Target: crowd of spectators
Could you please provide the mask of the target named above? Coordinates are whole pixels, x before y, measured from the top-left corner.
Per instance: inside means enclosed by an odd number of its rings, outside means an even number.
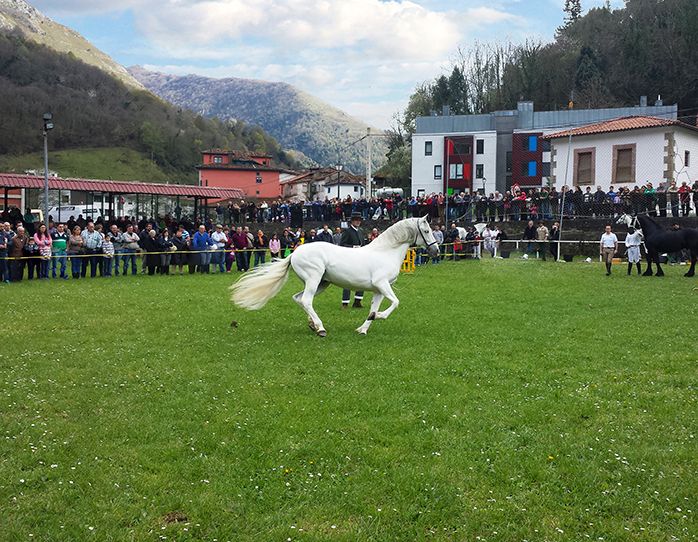
[[[261,229],[252,229],[249,225],[230,227],[219,224],[214,225],[200,224],[196,226],[187,220],[179,221],[166,217],[159,221],[151,219],[136,221],[124,216],[109,223],[100,217],[96,221],[80,216],[65,223],[37,224],[32,235],[21,221],[13,227],[9,222],[2,223],[0,230],[0,282],[17,282],[23,279],[74,279],[134,275],[140,273],[168,275],[178,273],[217,273],[232,272],[234,264],[238,271],[245,272],[252,267],[265,263],[268,257],[286,258],[298,245],[311,242],[339,243],[341,228],[332,231],[327,224],[317,231],[286,227],[280,237],[275,233],[269,236]],[[379,233],[374,229],[369,238],[375,238]]]
[[[559,216],[564,203],[564,218],[605,218],[627,213],[648,213],[654,216],[687,216],[698,208],[698,180],[691,185],[686,181],[659,184],[655,187],[651,181],[641,186],[610,187],[606,193],[600,186],[558,190],[553,187],[523,188],[516,185],[504,193],[496,191],[487,196],[479,191],[470,194],[461,192],[446,196],[442,192],[404,198],[399,195],[380,198],[328,198],[323,201],[284,202],[280,200],[270,203],[232,202],[227,206],[218,205],[215,209],[217,223],[287,222],[293,227],[301,227],[304,221],[320,222],[346,220],[354,213],[360,213],[364,219],[380,219],[393,220],[427,215],[444,223],[459,219],[470,222],[549,220]]]
[[[462,192],[447,197],[442,193],[419,197],[413,197],[407,200],[407,216],[419,216],[426,214],[442,221],[461,219],[467,222],[480,222],[550,220],[560,215],[563,209],[565,218],[608,218],[625,213],[647,213],[652,216],[687,216],[698,209],[698,180],[691,187],[685,180],[679,185],[674,180],[670,183],[660,183],[656,188],[651,181],[642,186],[609,187],[607,193],[601,186],[569,189],[565,186],[560,190],[544,187],[527,189],[515,185],[503,194],[496,191],[486,196],[480,193],[469,194]]]

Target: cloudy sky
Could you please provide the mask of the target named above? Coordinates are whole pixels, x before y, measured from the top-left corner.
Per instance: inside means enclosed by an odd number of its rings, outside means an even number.
[[[76,30],[124,66],[139,64],[153,70],[175,74],[193,73],[215,77],[238,77],[288,82],[377,127],[387,128],[393,114],[404,107],[411,92],[417,84],[438,76],[454,57],[459,46],[466,47],[476,41],[550,39],[561,22],[564,0],[248,0],[34,0],[32,4],[57,21]],[[603,4],[605,0],[581,0],[584,8]],[[622,0],[611,0],[614,7],[622,4]]]

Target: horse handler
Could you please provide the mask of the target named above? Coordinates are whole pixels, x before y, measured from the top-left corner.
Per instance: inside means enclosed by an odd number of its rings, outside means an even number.
[[[612,260],[618,249],[618,240],[616,235],[612,231],[611,225],[606,225],[604,234],[602,234],[600,242],[600,254],[606,266],[606,274],[607,276],[611,275]]]
[[[642,240],[640,234],[632,227],[628,227],[628,235],[626,236],[625,243],[627,250],[628,265],[627,274],[631,275],[633,264],[636,264],[638,276],[641,274],[641,265],[640,261],[641,257],[640,247]]]
[[[352,212],[349,227],[343,231],[338,245],[346,247],[357,248],[363,246],[366,238],[360,226],[363,218],[360,212]],[[351,291],[348,289],[343,289],[342,300],[342,309],[348,308],[351,297]],[[353,308],[362,308],[363,291],[355,291]]]

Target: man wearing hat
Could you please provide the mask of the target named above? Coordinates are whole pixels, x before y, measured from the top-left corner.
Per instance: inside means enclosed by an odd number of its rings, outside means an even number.
[[[342,232],[341,238],[339,244],[341,246],[356,248],[365,245],[365,236],[360,227],[362,219],[361,213],[354,211],[351,215],[349,227]],[[344,288],[342,296],[342,308],[346,309],[349,305],[351,297],[351,291]],[[355,291],[353,308],[362,308],[363,291]]]

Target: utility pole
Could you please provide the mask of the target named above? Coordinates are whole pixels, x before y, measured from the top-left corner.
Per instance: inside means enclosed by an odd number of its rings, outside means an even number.
[[[367,160],[366,177],[367,199],[370,200],[372,195],[372,151],[371,128],[367,126]]]
[[[47,227],[47,231],[48,233],[49,219],[49,182],[48,159],[48,133],[54,126],[52,119],[52,114],[49,112],[43,114],[43,128],[44,150],[44,222]]]

